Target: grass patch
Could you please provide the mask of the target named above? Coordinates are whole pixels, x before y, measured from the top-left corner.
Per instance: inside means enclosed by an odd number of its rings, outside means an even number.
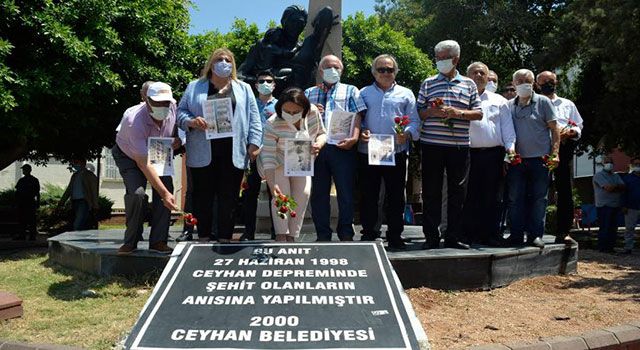
[[[48,262],[45,249],[17,253],[7,256],[0,256],[0,290],[10,292],[23,299],[24,317],[0,322],[0,339],[22,342],[60,344],[77,346],[93,349],[111,349],[130,330],[157,280],[158,275],[149,275],[139,279],[111,278],[101,278],[66,269]]]
[[[126,225],[124,224],[100,224],[99,226],[99,230],[107,230],[118,229],[122,229],[122,230],[126,229]]]

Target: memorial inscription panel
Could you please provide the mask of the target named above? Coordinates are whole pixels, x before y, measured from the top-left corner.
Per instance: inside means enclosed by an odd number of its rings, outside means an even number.
[[[125,344],[129,349],[331,349],[340,348],[363,349],[422,349],[419,339],[426,338],[415,317],[406,297],[393,273],[383,248],[377,243],[322,244],[308,243],[279,244],[273,243],[249,244],[180,244],[168,264]]]

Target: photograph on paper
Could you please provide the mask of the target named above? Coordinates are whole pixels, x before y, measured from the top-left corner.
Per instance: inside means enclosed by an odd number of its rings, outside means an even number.
[[[328,144],[337,144],[346,138],[350,137],[353,131],[355,117],[355,113],[338,110],[334,110],[331,114],[329,121],[328,140]]]
[[[206,139],[215,139],[229,137],[233,137],[233,127],[232,123],[233,117],[233,111],[231,98],[215,98],[217,99],[206,100],[204,106],[203,113],[208,127],[206,131]]]
[[[368,165],[395,166],[395,153],[394,149],[395,145],[395,139],[394,135],[375,134],[371,134],[368,144]]]
[[[207,124],[207,128],[205,131],[206,135],[206,139],[213,139],[217,132],[217,128],[216,124],[215,113],[214,100],[205,100],[203,108],[203,116]]]
[[[157,137],[148,137],[148,162],[155,170],[158,176],[173,176],[173,150],[172,148],[173,138]]]
[[[314,176],[314,158],[312,155],[312,148],[313,140],[285,139],[284,170],[285,176],[295,177],[308,176]]]

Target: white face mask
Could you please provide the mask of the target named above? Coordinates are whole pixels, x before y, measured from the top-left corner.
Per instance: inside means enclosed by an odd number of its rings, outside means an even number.
[[[257,88],[258,92],[262,95],[269,95],[273,92],[274,88],[274,84],[272,83],[266,83],[266,82],[258,85]]]
[[[294,124],[299,121],[302,117],[302,111],[293,115],[288,113],[284,111],[282,111],[282,118],[290,124]]]
[[[340,79],[341,71],[335,68],[325,68],[327,69],[323,69],[323,81],[329,84],[333,84],[337,83]]]
[[[495,93],[497,90],[497,86],[495,82],[491,81],[489,81],[484,89],[490,92]]]
[[[224,61],[215,62],[213,71],[216,75],[220,77],[225,78],[230,76],[232,72],[232,64],[223,60]]]
[[[526,83],[524,84],[516,85],[516,92],[519,97],[528,97],[532,95],[533,89],[533,84],[530,84]]]
[[[155,120],[162,121],[167,118],[168,115],[170,111],[170,107],[158,107],[150,106],[151,110],[150,114]]]
[[[446,74],[452,71],[455,66],[453,64],[453,59],[447,59],[445,60],[440,60],[436,62],[436,65],[439,72],[443,74]]]
[[[605,171],[609,171],[613,170],[613,163],[605,163],[603,164],[603,168]]]
[[[632,172],[640,172],[640,166],[632,166],[631,169]]]

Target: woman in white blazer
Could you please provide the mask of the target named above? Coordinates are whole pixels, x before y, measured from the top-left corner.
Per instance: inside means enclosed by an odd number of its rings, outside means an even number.
[[[214,197],[217,197],[217,237],[220,242],[228,242],[231,238],[235,222],[233,214],[237,201],[244,170],[248,168],[250,160],[255,160],[262,145],[262,126],[255,98],[250,86],[242,81],[237,80],[234,54],[226,48],[215,49],[202,71],[200,78],[189,83],[178,106],[178,126],[186,132],[186,165],[191,168],[193,187],[194,214],[198,221],[198,233],[200,240],[205,241],[212,239],[212,218]]]

